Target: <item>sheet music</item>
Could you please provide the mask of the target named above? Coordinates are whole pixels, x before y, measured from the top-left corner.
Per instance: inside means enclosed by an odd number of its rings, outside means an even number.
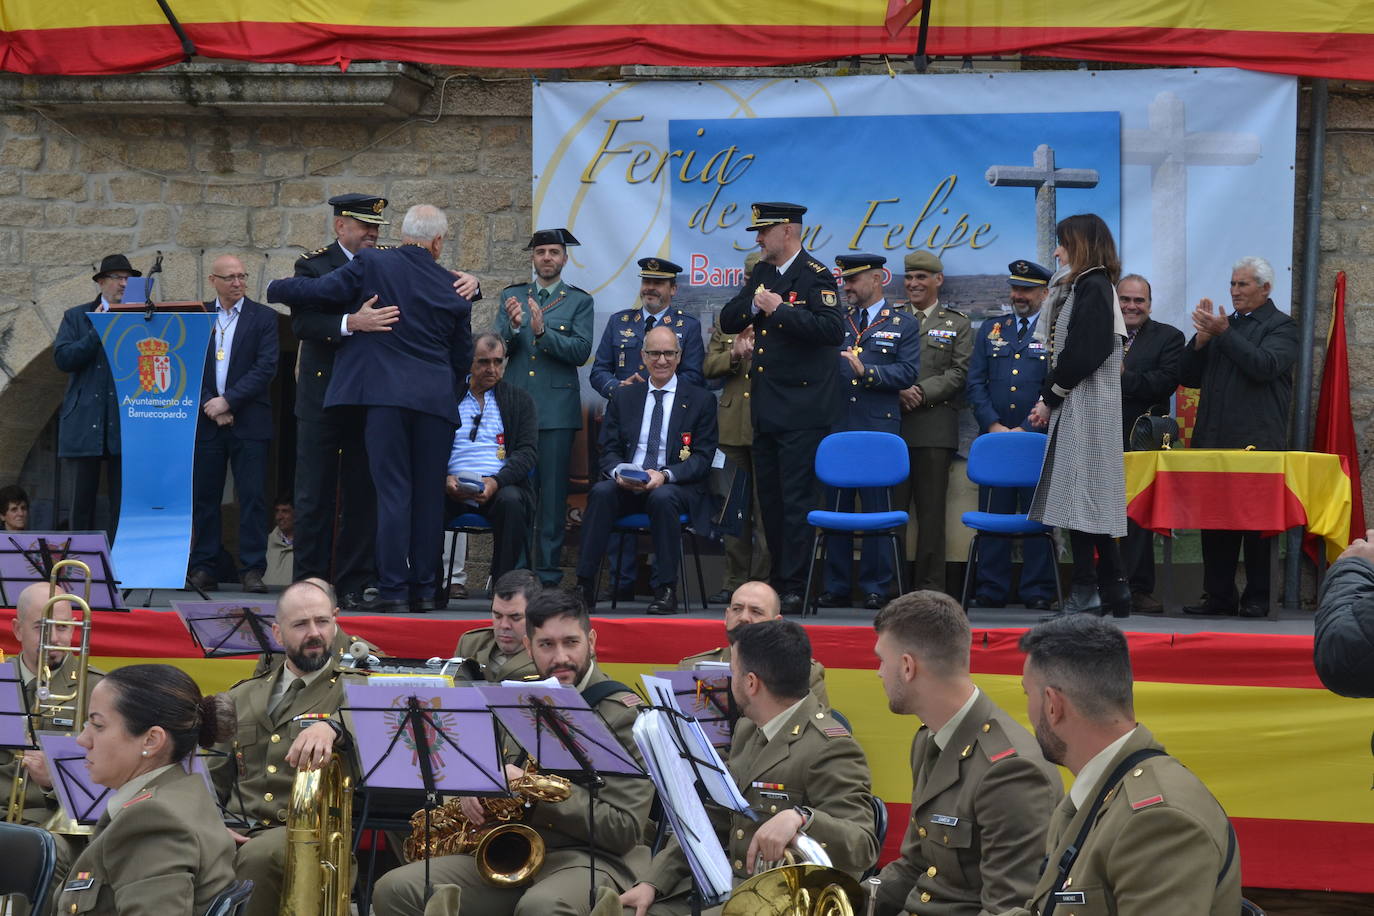
[[[682,716],[678,723],[685,745],[677,745],[677,731],[674,729],[674,746],[681,752],[706,765],[699,768],[701,780],[711,801],[727,809],[743,812],[749,811],[749,805],[740,792],[718,752],[711,743],[700,723],[683,712],[671,681],[651,675],[642,675],[651,704],[671,709]]]
[[[29,734],[28,725],[28,710],[25,704],[22,685],[18,667],[18,656],[12,659],[0,661],[0,747],[28,749],[34,747]]]

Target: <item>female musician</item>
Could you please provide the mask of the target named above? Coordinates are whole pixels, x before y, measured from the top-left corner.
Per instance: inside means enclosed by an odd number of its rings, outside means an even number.
[[[93,782],[113,789],[92,841],[72,866],[60,896],[57,912],[110,916],[202,914],[216,895],[233,883],[234,846],[201,774],[187,773],[184,763],[197,744],[206,748],[234,732],[233,708],[220,696],[203,697],[189,675],[169,665],[145,664],[120,668],[105,676],[92,692],[88,717],[77,743],[87,749],[86,764]]]

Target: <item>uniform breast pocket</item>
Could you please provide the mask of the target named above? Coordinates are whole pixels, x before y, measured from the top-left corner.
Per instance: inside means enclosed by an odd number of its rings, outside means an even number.
[[[938,352],[947,352],[953,349],[953,339],[947,337],[927,335],[925,341],[925,345],[932,350]]]
[[[756,789],[750,793],[751,808],[766,819],[779,812],[795,807],[799,802],[793,800],[791,794],[784,791],[764,789]]]
[[[78,872],[69,876],[59,899],[57,911],[61,913],[88,913],[96,910],[100,902],[101,890],[107,890],[107,897],[113,896],[99,880],[87,873]],[[100,909],[113,912],[113,900],[109,900],[111,905]]]
[[[256,725],[250,724],[242,724],[238,726],[237,743],[240,747],[246,748],[253,747],[261,741],[261,731]]]
[[[961,874],[961,857],[967,854],[973,845],[974,825],[972,819],[933,814],[923,818],[920,826],[926,830],[924,848],[931,862],[940,872]]]

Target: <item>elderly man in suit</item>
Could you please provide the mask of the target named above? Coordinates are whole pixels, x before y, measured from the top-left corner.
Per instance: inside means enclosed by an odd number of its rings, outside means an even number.
[[[579,588],[589,608],[596,606],[596,579],[616,517],[647,511],[654,548],[653,597],[647,613],[665,615],[677,613],[677,588],[682,514],[689,514],[698,531],[710,530],[711,503],[707,481],[717,442],[716,403],[709,392],[676,377],[681,351],[672,329],[660,326],[647,334],[642,354],[650,379],[615,389],[610,400],[601,434],[600,480],[589,493],[582,529],[582,549],[577,570]],[[625,464],[634,465],[648,480],[623,473]]]
[[[1152,292],[1149,282],[1140,274],[1127,274],[1117,284],[1118,300],[1127,332],[1121,378],[1123,434],[1123,447],[1130,448],[1130,433],[1136,419],[1145,414],[1168,415],[1170,399],[1178,385],[1185,340],[1182,331],[1151,318]],[[1128,533],[1122,544],[1122,553],[1132,595],[1132,609],[1139,613],[1161,613],[1164,607],[1154,596],[1155,576],[1152,532],[1142,529],[1128,517]]]
[[[340,349],[325,404],[365,407],[369,464],[376,487],[378,598],[363,604],[364,609],[387,612],[432,610],[442,533],[443,494],[447,456],[459,418],[458,405],[463,396],[462,382],[471,368],[470,303],[454,290],[452,274],[437,264],[448,233],[448,218],[436,207],[421,204],[409,209],[402,224],[403,244],[396,249],[362,251],[351,263],[319,279],[291,278],[273,281],[268,290],[269,300],[288,302],[315,301],[347,313],[374,295],[382,305],[398,305],[403,316],[388,332],[353,336]]]
[[[248,274],[239,258],[226,254],[214,259],[208,279],[218,295],[205,305],[215,318],[201,382],[201,409],[197,424],[194,472],[193,537],[187,584],[202,591],[217,588],[215,571],[221,548],[221,505],[227,467],[232,467],[239,510],[239,549],[242,588],[251,593],[266,593],[267,507],[265,488],[269,444],[272,437],[270,387],[276,375],[279,349],[276,312],[245,296]]]
[[[68,522],[72,530],[93,530],[101,465],[106,467],[108,535],[113,540],[118,524],[122,478],[119,410],[112,376],[99,335],[86,316],[89,312],[107,312],[111,305],[120,305],[128,278],[143,275],[133,268],[124,254],[106,255],[92,278],[100,292],[92,302],[66,310],[52,348],[56,367],[70,376],[59,414],[58,455],[65,460],[74,480]]]

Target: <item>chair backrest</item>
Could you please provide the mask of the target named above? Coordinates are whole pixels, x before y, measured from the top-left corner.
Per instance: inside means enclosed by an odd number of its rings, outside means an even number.
[[[831,434],[822,439],[816,454],[815,467],[817,477],[825,484],[836,488],[878,487],[895,486],[909,477],[909,461],[906,443],[901,437],[890,433],[870,431],[850,431]]]
[[[1265,916],[1264,911],[1258,906],[1247,899],[1242,898],[1241,903],[1241,916]]]
[[[875,794],[870,796],[874,815],[876,839],[880,853],[884,845],[888,826],[888,813],[885,802]],[[879,872],[878,864],[876,863],[864,873],[864,878],[871,877]]]
[[[1035,486],[1039,480],[1048,438],[1044,433],[1013,431],[981,435],[974,440],[970,448],[967,465],[967,474],[970,480],[980,485],[995,487],[1024,487]]]
[[[235,882],[214,898],[206,911],[205,916],[241,916],[253,889],[254,882],[246,879]]]
[[[30,901],[30,912],[40,913],[44,911],[47,891],[56,863],[55,840],[47,831],[33,826],[0,822],[0,862],[4,862],[4,868],[0,868],[0,896],[15,894],[22,895]]]

